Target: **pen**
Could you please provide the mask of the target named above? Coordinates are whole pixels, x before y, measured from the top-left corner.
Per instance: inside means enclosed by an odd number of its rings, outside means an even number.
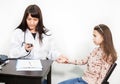
[[[29,61],[30,66],[32,66],[31,62]]]

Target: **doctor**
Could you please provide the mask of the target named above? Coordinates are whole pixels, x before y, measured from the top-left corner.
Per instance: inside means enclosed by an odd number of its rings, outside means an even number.
[[[21,23],[20,24],[15,30],[13,34],[12,40],[11,40],[10,57],[13,58],[22,58],[39,59],[49,59],[56,60],[58,62],[64,62],[65,59],[66,61],[66,57],[60,54],[56,49],[54,44],[53,39],[48,33],[48,31],[43,24],[42,14],[40,8],[36,5],[29,5],[26,9]]]

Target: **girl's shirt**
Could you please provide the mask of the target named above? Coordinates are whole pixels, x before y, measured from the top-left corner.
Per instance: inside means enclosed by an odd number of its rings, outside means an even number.
[[[43,35],[42,44],[39,40],[39,36],[37,32],[35,38],[33,36],[31,32],[27,29],[26,32],[24,32],[20,29],[16,29],[13,34],[13,36],[11,40],[10,51],[9,55],[10,55],[11,58],[16,58],[24,56],[28,54],[29,52],[26,51],[24,47],[24,44],[23,44],[25,40],[25,43],[29,43],[33,44],[33,48],[30,53],[26,58],[35,59],[46,59],[46,58],[54,60],[59,56],[60,56],[60,53],[57,51],[55,43],[53,42],[53,38],[50,36]]]
[[[83,64],[87,64],[87,68],[85,72],[84,73],[82,78],[89,84],[101,84],[101,83],[105,76],[107,72],[111,65],[111,64],[108,63],[103,60],[103,56],[105,55],[100,47],[96,48],[91,52],[89,56],[86,57],[86,58],[82,60],[78,60],[77,63],[82,65]]]

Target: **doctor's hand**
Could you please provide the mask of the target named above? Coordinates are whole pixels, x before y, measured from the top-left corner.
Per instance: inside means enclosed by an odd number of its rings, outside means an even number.
[[[25,43],[25,50],[28,52],[32,50],[33,48],[33,44],[27,43]]]
[[[68,57],[64,56],[60,55],[62,56],[60,56],[55,60],[59,63],[67,63],[68,61]]]

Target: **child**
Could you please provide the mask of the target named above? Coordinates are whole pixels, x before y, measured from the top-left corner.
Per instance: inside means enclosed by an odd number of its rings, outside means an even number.
[[[111,65],[112,64],[117,60],[117,55],[113,44],[111,31],[109,30],[111,29],[107,28],[109,27],[103,24],[102,24],[95,26],[93,32],[93,42],[97,45],[99,45],[99,47],[95,48],[85,59],[79,60],[69,61],[71,60],[66,60],[66,63],[74,64],[78,65],[82,65],[87,64],[87,70],[85,71],[84,72],[83,76],[79,78],[76,78],[67,80],[60,83],[58,84],[101,84],[101,83],[105,76],[107,72]]]

